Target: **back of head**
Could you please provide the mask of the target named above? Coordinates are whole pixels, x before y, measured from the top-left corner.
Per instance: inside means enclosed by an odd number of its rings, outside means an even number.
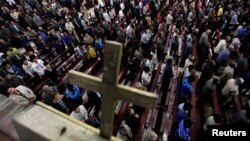
[[[213,84],[216,85],[218,84],[219,80],[216,78],[213,79]]]
[[[216,113],[214,115],[213,113],[213,118],[214,120],[217,124],[221,122],[222,120],[222,116],[220,114]]]
[[[192,109],[192,107],[193,107],[191,103],[185,103],[183,107],[183,108],[186,112],[188,109],[188,111]]]
[[[168,63],[169,65],[172,64],[173,60],[172,59],[168,59],[167,61],[167,65]]]

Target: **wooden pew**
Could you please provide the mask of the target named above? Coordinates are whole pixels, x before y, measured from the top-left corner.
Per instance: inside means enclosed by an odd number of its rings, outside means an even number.
[[[167,54],[170,48],[169,49],[170,42],[170,38],[172,34],[173,26],[173,25],[172,23],[169,27],[167,38],[166,43],[164,49],[164,54]]]
[[[124,118],[126,111],[127,108],[129,103],[125,101],[124,101],[122,105],[118,115],[115,116],[115,122],[113,128],[113,134],[115,137],[118,132],[118,130],[122,121]],[[138,72],[136,77],[133,83],[132,82],[132,86],[137,82],[138,82],[141,75],[143,71],[144,65],[146,63],[146,59],[144,59],[141,65],[139,72]]]
[[[200,114],[199,99],[199,95],[196,85],[197,87],[197,78],[196,76],[196,81],[192,83],[193,90],[191,99],[191,103],[193,107],[191,111],[191,119],[193,123],[191,131],[191,140],[194,141],[199,141],[200,139],[199,133],[200,131],[200,125],[201,127],[200,120]]]
[[[174,77],[172,80],[171,87],[170,85],[171,90],[169,94],[168,95],[168,107],[166,113],[166,117],[164,121],[163,130],[163,134],[162,139],[163,141],[170,140],[174,140],[176,128],[175,126],[177,123],[176,124],[176,119],[178,107],[178,101],[179,97],[177,97],[179,93],[182,79],[181,75],[182,76],[181,72],[178,72],[178,68]]]
[[[149,114],[150,109],[147,108],[143,108],[144,110],[141,116],[140,115],[141,120],[140,118],[140,123],[135,136],[134,139],[135,140],[141,140],[145,127],[146,122]],[[158,65],[157,70],[155,71],[153,76],[152,77],[151,83],[150,86],[151,84],[149,91],[153,93],[154,93],[154,92],[156,88],[157,83],[159,78],[160,73],[162,64],[162,62],[159,62]]]
[[[56,69],[59,73],[60,71],[60,69],[66,65],[70,64],[71,63],[70,60],[73,60],[71,59],[79,57],[76,53],[76,52],[71,56],[70,56],[67,58],[66,58],[65,62],[62,62],[60,66],[56,67]],[[45,83],[49,81],[49,79],[48,78],[44,78],[46,79],[42,79],[44,80],[38,84],[35,88],[32,88],[34,92],[37,92]],[[75,61],[77,60],[76,58]]]

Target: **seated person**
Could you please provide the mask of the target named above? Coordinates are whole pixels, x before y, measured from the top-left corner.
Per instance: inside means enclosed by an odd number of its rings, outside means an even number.
[[[88,121],[88,112],[84,106],[82,105],[74,105],[73,108],[74,106],[73,110],[74,109],[71,113],[70,116],[74,118],[84,122]]]
[[[33,68],[32,67],[32,62],[31,62],[26,59],[23,61],[23,63],[22,67],[26,74],[30,76],[31,77],[33,77],[35,72]]]
[[[188,118],[188,116],[192,108],[192,104],[185,102],[187,103],[180,103],[178,106],[178,112],[177,121],[179,122],[183,119]]]
[[[193,91],[192,84],[193,81],[194,83],[195,79],[193,76],[190,76],[186,78],[182,81],[181,92],[181,96],[185,98],[190,98]]]
[[[44,66],[44,62],[40,59],[39,60],[36,56],[34,59],[33,57],[32,67],[35,72],[41,77],[44,76],[44,70],[47,68]]]
[[[64,95],[60,95],[58,92],[56,95],[54,95],[52,106],[53,107],[58,110],[62,112],[67,113],[69,112],[69,107],[68,109],[69,105],[68,107],[69,103],[68,100]]]
[[[31,89],[28,88],[22,85],[20,85],[14,88],[14,87],[9,88],[7,91],[10,95],[9,94],[9,99],[17,104],[22,105],[27,105],[31,104],[36,100],[36,96]]]
[[[227,82],[221,91],[222,92],[223,100],[224,101],[223,105],[227,105],[230,101],[231,102],[233,96],[235,96],[239,95],[239,91],[238,89],[239,85],[243,84],[244,80],[245,79],[243,79],[240,77],[235,79],[233,78],[228,80]]]
[[[3,66],[5,67],[6,73],[8,73],[12,75],[14,75],[22,79],[23,79],[24,75],[20,68],[19,68],[15,66],[10,64],[11,63],[6,62]]]
[[[217,78],[212,78],[207,81],[206,82],[203,88],[202,93],[204,97],[204,100],[209,101],[211,101],[211,98],[213,93],[216,89],[216,87],[218,83],[219,82]]]
[[[151,80],[152,74],[149,67],[147,66],[143,68],[145,69],[144,70],[141,76],[141,82],[143,86],[148,86],[150,84]]]
[[[58,81],[59,75],[59,74],[55,68],[52,68],[50,64],[48,63],[46,66],[45,70],[44,71],[44,75],[47,79],[48,78],[56,84],[58,84],[59,80]]]

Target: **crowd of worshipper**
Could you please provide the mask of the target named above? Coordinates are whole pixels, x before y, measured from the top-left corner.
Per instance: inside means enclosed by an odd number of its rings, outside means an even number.
[[[44,56],[54,49],[58,54],[73,46],[82,59],[87,59],[90,63],[97,59],[103,60],[103,52],[105,45],[105,40],[115,40],[120,42],[124,45],[121,63],[122,67],[129,65],[126,81],[133,81],[140,67],[142,60],[146,57],[146,63],[139,81],[134,87],[144,90],[149,90],[152,74],[160,60],[167,64],[162,77],[161,90],[163,95],[167,95],[170,80],[173,75],[173,65],[184,66],[184,71],[180,91],[180,97],[177,120],[179,124],[176,133],[176,137],[181,140],[189,140],[192,123],[190,119],[190,111],[192,107],[190,101],[193,91],[192,83],[196,80],[196,70],[202,71],[198,84],[204,102],[211,103],[212,94],[219,86],[224,107],[231,107],[233,97],[239,95],[248,97],[250,88],[250,80],[249,59],[250,51],[249,26],[250,2],[241,0],[206,0],[196,3],[192,0],[181,0],[172,2],[148,0],[138,1],[119,0],[115,1],[99,0],[95,1],[75,0],[7,0],[0,3],[1,10],[0,15],[0,49],[1,81],[0,88],[1,94],[8,96],[10,100],[21,105],[30,105],[39,100],[75,118],[99,128],[101,114],[100,109],[101,102],[100,100],[101,94],[91,91],[87,92],[89,102],[83,105],[81,89],[74,85],[68,83],[60,84],[59,78],[64,75],[57,72],[55,65],[50,63]],[[128,107],[126,114],[125,121],[119,130],[120,138],[127,140],[132,140],[135,133],[135,127],[140,107],[132,105]],[[41,80],[46,78],[52,82],[41,87],[43,93],[38,96],[25,82],[28,78],[37,77]],[[229,119],[228,124],[249,124],[250,114],[249,109],[250,101],[246,108]],[[215,113],[205,121],[204,130],[206,130],[208,125],[217,125],[222,123],[221,115]],[[163,57],[168,30],[171,25],[175,26],[171,39],[169,54]],[[150,130],[148,140],[157,140],[158,135]],[[161,24],[164,24],[154,43],[153,38],[157,33]],[[87,107],[96,107],[89,111]],[[196,47],[197,55],[193,53]],[[220,39],[217,44],[218,37],[220,33]]]

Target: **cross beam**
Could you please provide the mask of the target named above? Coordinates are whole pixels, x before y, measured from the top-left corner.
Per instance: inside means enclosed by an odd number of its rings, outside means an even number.
[[[120,64],[122,52],[122,44],[114,41],[106,41],[105,45],[104,58],[104,70],[102,79],[83,73],[73,70],[69,72],[70,83],[75,84],[81,87],[91,90],[100,92],[102,94],[101,101],[102,101],[101,110],[102,114],[100,128],[100,135],[104,137],[109,139],[112,135],[113,123],[114,117],[115,103],[114,105],[115,100],[122,100],[130,102],[143,107],[152,107],[154,104],[156,99],[156,95],[152,93],[144,91],[134,88],[118,84],[117,80],[120,69]]]

